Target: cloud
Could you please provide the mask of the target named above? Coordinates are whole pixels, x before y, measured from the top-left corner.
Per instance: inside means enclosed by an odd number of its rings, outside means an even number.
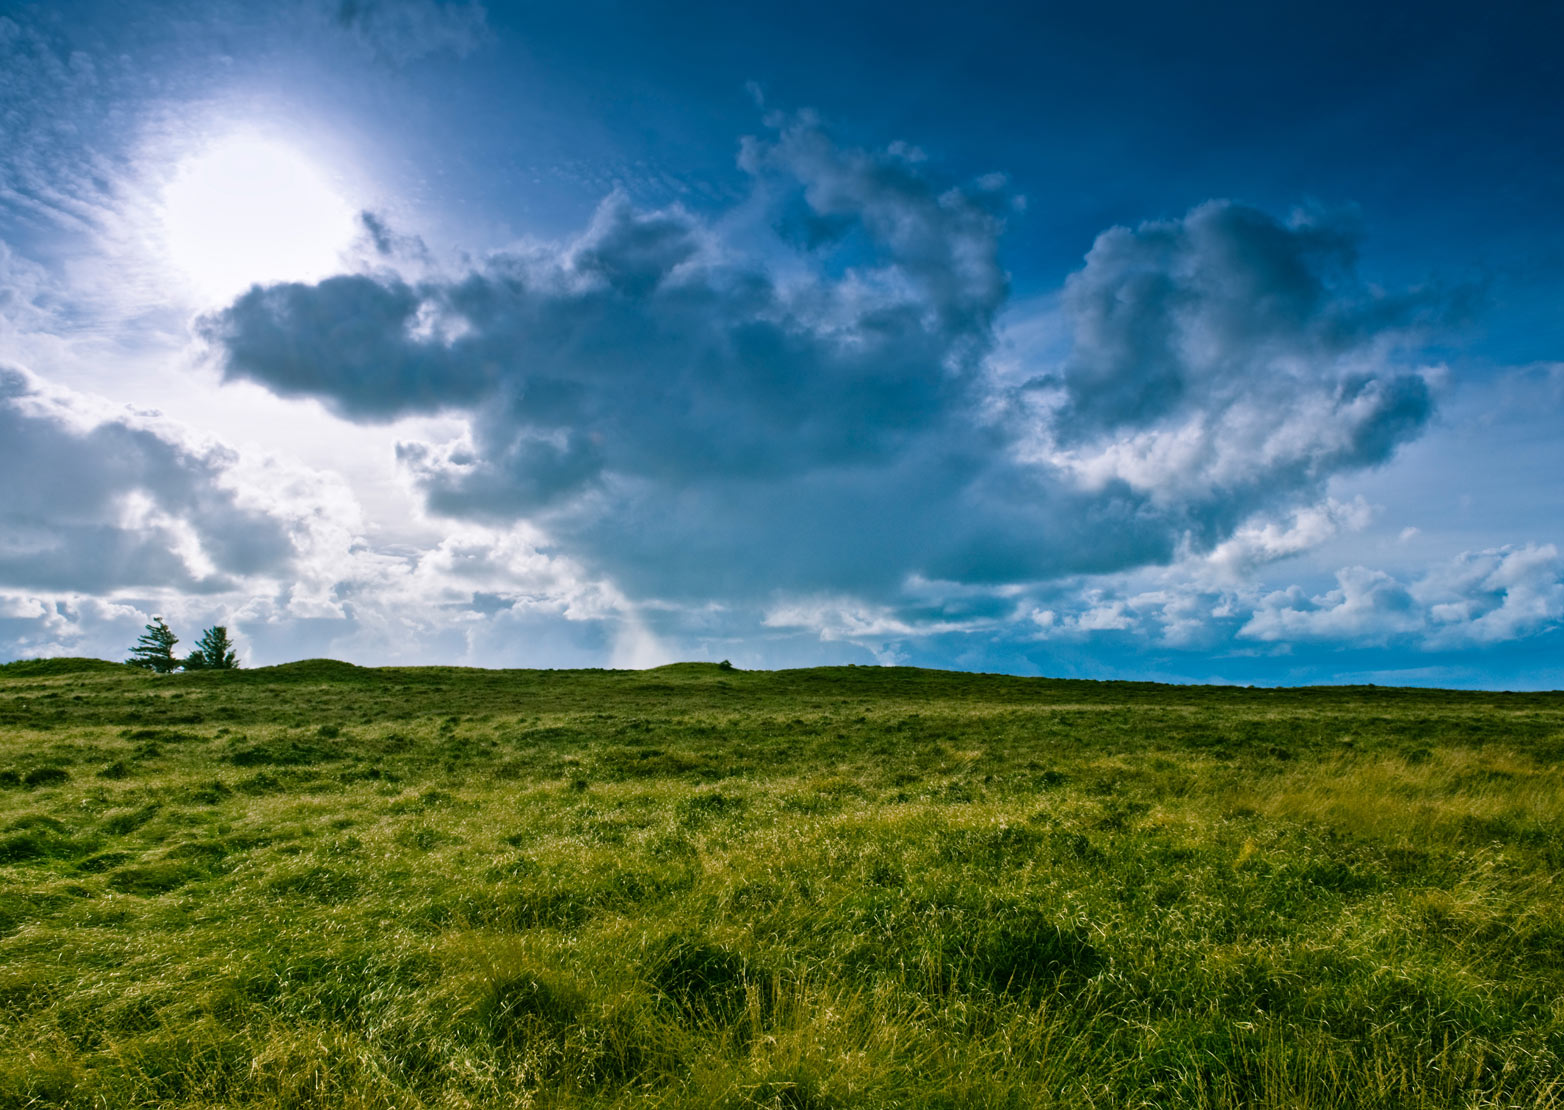
[[[1135,628],[1138,622],[1135,616],[1126,611],[1126,602],[1121,600],[1103,601],[1093,600],[1093,604],[1072,619],[1072,626],[1082,632],[1098,632],[1123,631]]]
[[[1417,596],[1429,609],[1432,642],[1437,645],[1499,642],[1522,638],[1558,623],[1564,616],[1564,562],[1554,544],[1528,544],[1469,553],[1429,575],[1414,588]]]
[[[356,36],[378,56],[393,63],[404,64],[432,54],[449,53],[461,57],[470,53],[483,43],[488,34],[486,10],[482,4],[474,2],[457,3],[446,0],[336,0],[333,14],[336,25]]]
[[[391,227],[384,215],[370,210],[361,210],[357,216],[362,232],[358,246],[378,262],[394,260],[404,265],[427,265],[431,260],[430,252],[421,237],[402,234]]]
[[[98,63],[89,53],[72,49],[57,35],[46,34],[31,24],[0,15],[0,118],[5,119],[5,150],[0,156],[0,212],[27,230],[53,225],[75,231],[97,231],[112,218],[112,198],[102,183],[118,176],[112,163],[83,142],[81,114],[108,113],[113,89]]]
[[[1339,682],[1332,660],[1344,654],[1392,648],[1451,658],[1564,631],[1564,563],[1553,544],[1527,544],[1467,553],[1418,575],[1400,575],[1358,565],[1336,571],[1334,588],[1312,592],[1296,584],[1280,588],[1210,577],[1193,561],[1157,574],[1163,584],[1147,589],[1145,571],[1076,578],[1024,590],[969,591],[957,604],[868,605],[850,598],[819,598],[775,604],[765,615],[766,628],[815,630],[822,641],[850,643],[871,654],[939,643],[933,658],[992,658],[996,652],[1022,661],[1043,651],[1057,661],[1060,652],[1091,650],[1097,663],[1116,656],[1149,662],[1155,652],[1171,676],[1188,675],[1189,659],[1233,662],[1250,654],[1299,660],[1299,677]],[[1294,518],[1294,526],[1270,534],[1288,538],[1318,528],[1318,516],[1353,508],[1329,503]],[[1454,676],[1457,672],[1434,671],[1425,677]],[[1270,529],[1245,529],[1262,536]],[[1291,552],[1292,538],[1280,544]]]
[[[285,572],[294,550],[281,521],[245,504],[223,478],[235,460],[224,451],[181,444],[128,415],[91,422],[60,397],[45,394],[31,377],[20,369],[0,367],[0,468],[8,477],[0,491],[0,585],[98,593],[131,586],[170,586],[198,592],[224,588],[237,576]]]
[[[411,414],[448,413],[466,418],[466,433],[448,442],[404,441],[397,453],[436,514],[501,526],[525,520],[546,546],[641,600],[732,601],[849,597],[869,606],[893,604],[912,580],[1002,585],[1168,564],[1185,553],[1213,551],[1260,511],[1283,513],[1317,502],[1332,475],[1381,463],[1425,425],[1433,403],[1423,377],[1396,362],[1424,329],[1455,310],[1435,293],[1381,294],[1353,275],[1351,226],[1319,214],[1284,222],[1228,202],[1200,206],[1183,219],[1105,233],[1063,291],[1054,329],[1072,337],[1064,356],[1017,385],[995,371],[996,323],[1009,295],[999,247],[1013,204],[999,175],[952,183],[903,142],[873,151],[840,146],[811,116],[771,117],[772,131],[741,146],[753,195],[721,221],[676,206],[648,211],[616,191],[576,238],[501,252],[454,276],[410,278],[384,271],[254,289],[200,324],[230,379],[251,379],[282,395],[318,398],[347,420],[385,423]],[[1221,557],[1235,565],[1292,540],[1258,536]],[[1087,620],[1102,628],[1125,619],[1110,611]]]
[[[1344,503],[1333,498],[1296,509],[1284,521],[1262,518],[1247,521],[1204,557],[1202,565],[1188,568],[1200,578],[1208,578],[1230,586],[1237,586],[1252,580],[1255,571],[1265,565],[1312,550],[1344,531],[1354,531],[1366,527],[1375,513],[1362,497]]]
[[[419,283],[361,275],[253,290],[205,325],[233,377],[249,377],[282,394],[319,397],[349,419],[374,420],[452,409],[472,414],[469,440],[452,444],[407,444],[401,452],[437,512],[493,521],[538,516],[572,549],[607,565],[624,540],[598,541],[617,518],[645,541],[632,560],[640,566],[686,567],[696,583],[741,557],[717,519],[737,515],[744,548],[759,530],[804,559],[799,580],[829,577],[819,565],[850,557],[863,538],[852,522],[881,517],[896,530],[880,550],[907,540],[913,524],[885,502],[887,476],[945,498],[960,481],[958,422],[970,415],[980,353],[1004,289],[995,255],[1001,223],[987,192],[934,189],[895,156],[845,152],[833,163],[816,140],[787,130],[771,148],[752,144],[746,157],[756,174],[784,177],[767,185],[837,218],[859,205],[860,258],[843,275],[781,282],[765,266],[727,256],[708,226],[680,208],[640,212],[621,194],[610,195],[582,236],[554,251],[504,255],[453,281]],[[936,261],[960,255],[978,284],[952,284]],[[677,555],[693,541],[711,549],[692,558]]]
[[[482,666],[643,666],[672,659],[653,621],[605,584],[583,580],[570,563],[540,553],[524,530],[501,531],[463,524],[427,547],[377,544],[354,532],[352,506],[315,503],[315,511],[332,516],[298,539],[303,550],[287,576],[233,581],[212,593],[177,587],[123,588],[107,599],[70,589],[0,587],[0,659],[65,654],[120,658],[154,614],[162,615],[180,636],[223,622],[237,639],[247,666],[325,654],[371,665],[455,663]]]
[[[1381,643],[1425,629],[1426,615],[1406,586],[1384,572],[1361,567],[1344,568],[1336,573],[1337,588],[1309,599],[1298,586],[1269,594],[1237,635],[1263,641],[1325,641]]]
[[[128,650],[153,614],[121,602],[84,595],[48,596],[0,588],[0,659],[80,655],[97,655],[115,659]]]
[[[1068,402],[1059,430],[1068,439],[1083,439],[1104,430],[1154,426],[1190,413],[1226,409],[1239,400],[1312,381],[1388,336],[1426,319],[1439,302],[1419,293],[1389,296],[1363,283],[1354,273],[1355,229],[1341,213],[1303,212],[1284,223],[1263,212],[1227,200],[1201,204],[1180,220],[1147,222],[1136,228],[1116,227],[1098,236],[1082,269],[1067,281],[1064,298],[1074,326],[1075,347],[1062,372]]]
[[[1301,211],[1285,222],[1234,202],[1213,200],[1178,219],[1110,229],[1098,237],[1081,268],[1065,283],[1060,308],[1071,346],[1061,365],[1037,375],[1020,391],[1018,407],[1029,415],[1031,450],[1093,489],[1121,483],[1165,511],[1180,507],[1193,539],[1202,547],[1219,543],[1242,520],[1263,507],[1314,500],[1330,475],[1381,464],[1424,427],[1434,406],[1425,373],[1404,361],[1431,332],[1461,319],[1467,294],[1427,288],[1388,294],[1356,276],[1356,227],[1341,214]]]
[[[1337,589],[1309,598],[1297,587],[1267,595],[1237,635],[1263,641],[1337,641],[1347,644],[1382,644],[1396,639],[1414,640],[1424,647],[1437,650],[1514,640],[1542,632],[1564,620],[1564,566],[1554,545],[1527,544],[1466,553],[1408,585],[1382,571],[1353,566],[1337,572]]]
[[[850,597],[822,598],[785,601],[765,611],[762,624],[771,628],[803,628],[816,632],[823,641],[843,640],[884,642],[946,633],[981,631],[992,628],[994,621],[981,614],[953,612],[947,606],[935,611],[864,604]]]
[[[882,153],[843,149],[806,113],[793,122],[779,115],[770,118],[780,129],[774,142],[748,137],[741,145],[740,166],[783,198],[784,228],[810,248],[845,242],[860,234],[890,266],[880,276],[917,288],[922,306],[938,315],[938,328],[944,335],[973,337],[977,354],[987,351],[993,319],[1008,294],[1008,276],[999,264],[996,248],[1007,203],[1002,176],[985,175],[967,189],[938,187],[923,168],[924,153],[903,142],[892,142]]]

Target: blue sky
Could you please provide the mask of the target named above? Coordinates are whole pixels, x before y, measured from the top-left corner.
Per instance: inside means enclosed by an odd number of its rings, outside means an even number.
[[[1564,687],[1564,113],[1564,76],[1551,57],[1564,25],[1556,6],[1357,5],[485,4],[403,0],[291,0],[279,3],[0,4],[0,464],[0,659],[67,653],[121,657],[155,613],[187,640],[224,622],[251,665],[324,654],[363,663],[626,667],[705,657],[753,667],[876,662],[1093,677],[1253,683],[1364,682],[1517,688]]]

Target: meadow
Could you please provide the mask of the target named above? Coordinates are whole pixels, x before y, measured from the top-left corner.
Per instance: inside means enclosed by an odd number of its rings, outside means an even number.
[[[1548,1107],[1564,1105],[1564,696],[1354,688],[1267,690],[1067,681],[856,667],[768,673],[689,663],[642,672],[366,669],[320,660],[263,669],[161,676],[92,660],[0,665],[0,1107],[749,1107],[797,1110],[1002,1107]]]

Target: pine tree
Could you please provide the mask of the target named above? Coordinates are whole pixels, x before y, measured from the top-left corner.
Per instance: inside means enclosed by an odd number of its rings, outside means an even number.
[[[184,661],[185,670],[216,669],[236,669],[240,666],[225,626],[214,626],[205,630],[197,642],[196,649]]]
[[[130,658],[125,661],[129,664],[149,669],[161,674],[172,672],[179,664],[172,654],[172,650],[178,639],[160,617],[154,617],[154,622],[148,625],[132,650]]]

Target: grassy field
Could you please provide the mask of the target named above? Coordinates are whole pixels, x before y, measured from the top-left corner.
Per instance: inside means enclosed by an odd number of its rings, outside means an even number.
[[[1564,1104],[1564,697],[1354,688],[1272,691],[1056,681],[868,667],[753,673],[694,663],[635,673],[366,669],[321,660],[259,670],[158,677],[110,663],[51,661],[0,666],[0,1106],[541,1107],[1546,1107]]]

